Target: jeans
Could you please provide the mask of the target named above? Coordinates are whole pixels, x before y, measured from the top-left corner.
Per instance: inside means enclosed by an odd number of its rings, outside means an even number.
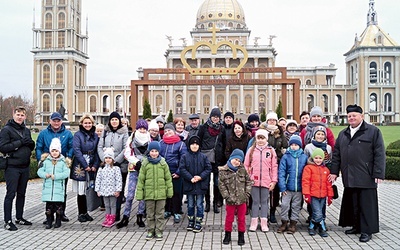
[[[323,212],[326,202],[326,197],[320,198],[315,197],[311,197],[312,215],[312,221],[316,222],[317,223],[321,222],[324,218]]]
[[[132,209],[132,205],[135,195],[138,178],[138,173],[137,171],[133,171],[128,173],[129,176],[128,187],[125,205],[124,211],[124,215],[128,217],[130,217],[131,209]],[[137,214],[143,215],[145,212],[145,200],[140,200],[139,203]]]
[[[196,217],[199,218],[203,218],[204,216],[204,194],[199,194],[191,195],[193,194],[189,194],[187,195],[188,205],[188,212],[187,210],[188,216],[194,216],[195,212],[195,204],[196,206]]]
[[[11,220],[12,208],[12,204],[16,194],[17,197],[16,200],[16,219],[23,219],[23,211],[25,202],[25,198],[28,180],[29,180],[29,167],[25,168],[20,168],[8,167],[5,171],[4,175],[6,183],[6,195],[4,201],[4,221],[7,222]]]

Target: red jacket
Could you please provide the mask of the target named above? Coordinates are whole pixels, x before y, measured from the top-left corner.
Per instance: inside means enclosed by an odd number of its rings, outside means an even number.
[[[316,165],[312,162],[308,162],[310,163],[304,168],[302,176],[302,191],[303,195],[310,195],[317,198],[333,197],[333,192],[332,183],[327,179],[330,173],[329,169],[325,166],[321,165],[321,166]]]

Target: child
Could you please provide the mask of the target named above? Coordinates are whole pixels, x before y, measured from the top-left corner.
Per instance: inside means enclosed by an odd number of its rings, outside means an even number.
[[[261,230],[266,233],[269,229],[268,226],[268,213],[269,207],[268,203],[269,197],[269,192],[273,190],[278,180],[277,174],[278,170],[277,156],[274,148],[268,145],[268,132],[264,129],[260,129],[256,131],[255,138],[255,144],[251,146],[246,154],[244,165],[253,183],[251,190],[252,203],[251,214],[251,221],[249,231],[257,231],[259,212],[261,215]]]
[[[122,189],[122,177],[120,169],[118,166],[114,166],[114,148],[104,148],[104,166],[99,168],[96,179],[95,184],[95,190],[98,196],[102,196],[105,204],[106,213],[104,222],[102,224],[103,227],[111,227],[115,224],[116,214],[116,203]]]
[[[324,152],[324,164],[329,168],[330,168],[332,155],[332,148],[327,142],[327,135],[326,137],[327,132],[325,127],[323,126],[317,126],[312,129],[313,137],[310,143],[305,146],[304,152],[309,158],[313,152],[315,148],[321,148]]]
[[[145,200],[146,212],[147,212],[148,232],[145,240],[150,240],[154,238],[158,241],[163,239],[164,221],[165,223],[164,214],[165,206],[167,198],[171,198],[173,194],[172,178],[169,167],[164,158],[160,156],[160,143],[156,141],[149,142],[147,157],[143,157],[142,166],[139,174],[136,192],[136,198],[138,201]]]
[[[242,150],[238,149],[235,149],[230,156],[226,165],[218,167],[219,173],[219,179],[218,186],[222,196],[226,201],[225,235],[222,243],[226,245],[231,241],[232,224],[233,224],[235,212],[237,213],[238,237],[238,245],[242,246],[245,244],[244,235],[246,229],[245,218],[247,202],[250,196],[251,188],[251,182],[250,177],[247,172],[242,163],[244,158],[244,154]]]
[[[311,156],[310,161],[306,166],[303,171],[302,182],[302,189],[305,201],[312,206],[312,218],[309,225],[308,231],[311,236],[316,234],[315,230],[319,229],[319,235],[322,237],[328,237],[325,221],[323,215],[323,209],[326,203],[326,199],[328,198],[328,207],[332,202],[333,196],[333,192],[332,183],[328,179],[330,172],[328,168],[322,164],[325,156],[325,155],[322,149],[316,148],[313,152]]]
[[[285,129],[284,134],[288,142],[290,138],[293,135],[299,135],[298,129],[298,125],[296,121],[294,120],[289,120],[291,119],[287,120],[286,127],[283,129]]]
[[[43,163],[42,167],[38,169],[37,173],[40,178],[44,179],[42,193],[42,201],[46,202],[46,229],[52,228],[52,223],[54,220],[54,213],[56,213],[56,218],[54,228],[59,228],[61,225],[61,218],[64,199],[65,189],[65,180],[70,176],[70,170],[67,166],[71,164],[66,159],[61,153],[61,141],[57,138],[53,138],[49,148],[51,154],[42,154],[41,159]]]
[[[301,210],[302,198],[302,188],[301,184],[302,178],[302,173],[304,168],[307,163],[307,158],[302,149],[302,144],[300,136],[296,135],[291,135],[289,142],[289,147],[281,159],[278,172],[278,185],[282,194],[281,213],[282,224],[277,231],[278,233],[282,233],[286,231],[291,234],[296,233],[296,225],[299,218],[299,214]],[[287,227],[289,220],[289,209],[290,211],[290,224],[288,228]]]
[[[189,147],[187,153],[181,157],[179,167],[180,165],[180,172],[183,179],[183,193],[187,195],[188,205],[188,209],[187,211],[189,223],[187,227],[187,230],[197,233],[202,231],[202,222],[204,215],[204,197],[208,189],[210,180],[210,174],[212,169],[211,164],[206,156],[199,151],[200,143],[200,138],[195,135],[189,138],[188,143]],[[195,217],[195,203],[197,212]]]

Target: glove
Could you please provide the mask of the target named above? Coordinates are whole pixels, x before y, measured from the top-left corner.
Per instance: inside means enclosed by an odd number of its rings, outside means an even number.
[[[334,197],[330,196],[327,198],[328,206],[330,206],[332,204],[333,198]]]
[[[32,141],[31,138],[27,137],[23,137],[21,140],[22,144],[25,145],[30,145]]]
[[[311,195],[309,194],[305,195],[304,194],[304,199],[307,204],[311,204]]]
[[[134,168],[138,173],[140,171],[141,165],[141,161],[138,161],[135,166]]]

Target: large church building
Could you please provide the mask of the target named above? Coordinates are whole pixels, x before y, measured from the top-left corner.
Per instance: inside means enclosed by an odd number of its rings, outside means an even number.
[[[347,105],[357,103],[363,107],[366,120],[374,123],[387,122],[400,122],[400,46],[385,32],[379,26],[374,4],[374,0],[369,0],[366,27],[360,35],[355,37],[353,45],[349,44],[349,51],[344,52],[346,67],[346,83],[336,83],[336,65],[308,67],[287,67],[287,78],[300,79],[300,108],[293,104],[293,85],[283,89],[281,85],[244,85],[242,79],[276,79],[275,73],[245,73],[243,77],[222,74],[193,76],[198,80],[228,79],[235,84],[149,86],[147,93],[153,115],[167,115],[171,109],[175,116],[186,118],[191,114],[198,113],[202,118],[206,118],[213,107],[218,106],[222,112],[231,111],[239,118],[245,119],[249,114],[275,110],[282,97],[282,90],[286,91],[287,116],[298,120],[300,117],[292,117],[295,109],[302,111],[309,110],[314,106],[320,106],[329,122],[339,121],[346,114],[345,109]],[[88,28],[82,30],[82,0],[42,0],[40,27],[33,27],[33,46],[34,62],[33,95],[39,119],[46,122],[51,114],[62,105],[67,109],[66,118],[70,121],[78,121],[84,113],[91,113],[99,123],[105,123],[111,111],[117,111],[129,118],[133,108],[138,109],[139,117],[143,111],[144,92],[142,87],[138,88],[137,100],[131,100],[131,83],[115,86],[98,86],[87,83],[88,43]],[[167,69],[201,68],[237,68],[244,59],[231,57],[232,46],[220,46],[216,55],[210,53],[210,48],[200,47],[197,51],[196,58],[190,58],[183,64],[181,56],[186,47],[200,42],[219,43],[228,42],[247,51],[247,58],[243,68],[274,68],[278,54],[273,45],[273,35],[269,40],[269,44],[259,44],[257,39],[250,39],[250,29],[247,25],[245,11],[237,0],[205,0],[197,11],[195,27],[190,31],[192,42],[183,41],[181,46],[174,46],[170,43],[165,52]],[[181,80],[186,75],[160,75],[153,77],[175,81]],[[143,69],[138,68],[138,80],[142,77]],[[214,42],[212,29],[218,29]]]

